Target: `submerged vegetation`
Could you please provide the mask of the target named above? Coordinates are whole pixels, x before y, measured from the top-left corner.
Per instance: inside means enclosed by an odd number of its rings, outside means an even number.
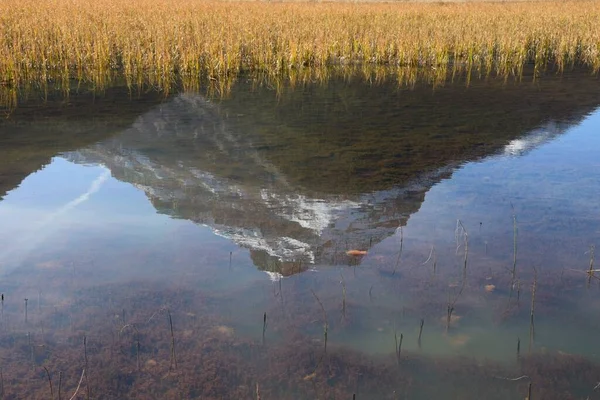
[[[410,267],[415,261],[412,255],[400,272],[418,288],[419,296],[405,304],[396,282],[380,281],[377,290],[381,300],[361,306],[360,291],[364,291],[368,271],[348,275],[348,321],[328,317],[328,313],[339,309],[338,294],[327,289],[338,277],[323,270],[325,285],[316,291],[299,283],[302,275],[286,280],[284,284],[285,301],[275,300],[282,292],[267,295],[267,311],[252,329],[262,323],[262,336],[250,334],[235,316],[224,312],[230,294],[196,290],[193,283],[168,289],[159,284],[141,284],[134,289],[131,283],[88,286],[76,279],[68,285],[69,299],[60,305],[52,301],[59,279],[44,287],[48,294],[40,295],[28,321],[23,320],[25,309],[18,306],[31,287],[11,291],[0,319],[1,392],[4,398],[54,399],[54,393],[66,393],[66,398],[157,398],[248,399],[253,398],[280,399],[354,398],[374,399],[443,398],[444,393],[452,393],[458,398],[541,398],[546,399],[593,398],[599,387],[600,364],[582,356],[540,346],[534,351],[520,355],[517,343],[517,361],[483,360],[476,356],[442,356],[436,346],[443,345],[451,355],[467,344],[473,331],[456,317],[452,334],[447,333],[442,319],[445,288],[454,271],[447,271],[436,277]],[[385,325],[381,313],[375,326],[383,326],[380,336],[390,351],[374,354],[356,351],[344,344],[343,335],[361,325],[360,309],[377,314],[382,307],[387,307],[399,326]],[[508,290],[501,294],[485,294],[485,301],[475,300],[471,294],[480,293],[488,271],[483,268],[471,270],[467,289],[459,307],[465,319],[477,320],[472,308],[485,305],[485,313],[493,314],[508,297]],[[545,297],[542,311],[547,315],[556,315],[552,293],[563,293],[554,297],[569,302],[577,290],[587,290],[582,276],[567,276],[565,281],[552,283],[557,274],[548,272],[542,275]],[[409,329],[417,315],[430,315],[431,329],[421,348],[424,319],[420,318],[420,329]],[[493,279],[503,286],[511,281],[510,271],[498,269]],[[276,283],[248,287],[231,306],[237,308],[244,295]],[[264,343],[268,312],[274,341]],[[512,320],[522,319],[530,313],[525,306]],[[498,346],[513,340],[509,337],[498,338]],[[62,275],[72,273],[59,268],[50,273]],[[391,254],[385,260],[388,269],[395,257]],[[500,330],[512,323],[508,321],[498,322]],[[429,288],[416,282],[420,276]],[[328,347],[328,331],[334,340]],[[419,346],[410,345],[418,337]],[[533,279],[524,271],[525,279]]]
[[[105,87],[116,76],[124,76],[130,88],[149,85],[166,91],[176,85],[193,88],[206,81],[224,82],[244,72],[259,72],[277,76],[290,76],[308,67],[319,70],[332,66],[393,66],[386,73],[406,73],[404,69],[425,67],[444,76],[454,71],[477,71],[484,74],[519,75],[524,65],[533,64],[540,69],[552,64],[560,70],[575,65],[584,65],[596,72],[600,67],[600,31],[596,30],[600,15],[600,2],[582,2],[497,4],[420,4],[278,3],[246,2],[134,0],[126,2],[115,0],[43,0],[5,0],[0,5],[0,85],[15,88],[31,85],[62,85],[74,79]]]

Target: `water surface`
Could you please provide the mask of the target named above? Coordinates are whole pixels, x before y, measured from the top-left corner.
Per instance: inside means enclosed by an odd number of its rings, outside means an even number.
[[[26,101],[0,123],[0,268],[3,298],[1,345],[5,392],[8,398],[47,398],[47,367],[56,382],[61,371],[64,392],[74,392],[83,370],[89,371],[80,393],[95,398],[352,398],[525,398],[531,381],[534,398],[599,398],[600,354],[597,344],[600,280],[588,272],[600,234],[599,179],[600,82],[596,77],[574,72],[518,81],[490,78],[465,82],[460,79],[435,88],[423,82],[410,88],[353,78],[279,88],[241,80],[224,99],[196,93],[179,93],[164,98],[153,92],[134,96],[117,86],[98,96],[83,92],[47,102]]]

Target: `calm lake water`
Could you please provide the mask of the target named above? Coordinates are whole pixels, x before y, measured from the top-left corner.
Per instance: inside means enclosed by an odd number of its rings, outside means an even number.
[[[569,399],[600,399],[600,274],[593,247],[600,242],[600,79],[577,71],[538,78],[457,80],[441,86],[419,83],[412,87],[357,78],[274,87],[242,79],[221,99],[198,93],[131,93],[117,86],[97,95],[83,91],[42,101],[32,95],[0,121],[0,290],[3,294],[0,333],[1,392],[4,399],[50,398],[49,375],[54,397],[75,398],[328,399]]]

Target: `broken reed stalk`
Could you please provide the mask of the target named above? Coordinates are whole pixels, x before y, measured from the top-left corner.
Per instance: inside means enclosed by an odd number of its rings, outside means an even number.
[[[175,342],[173,325],[172,321],[172,317],[169,309],[168,308],[166,309],[169,319],[171,338],[171,359],[170,366],[169,370],[171,370],[174,365],[174,369],[177,369],[177,362],[175,350]]]
[[[532,400],[532,384],[533,383],[529,382],[528,387],[528,393],[527,400]]]
[[[421,347],[421,340],[424,324],[424,319],[421,319],[420,324],[419,334],[418,337],[418,345],[420,349]]]
[[[401,258],[403,250],[403,229],[401,225],[400,230],[400,248],[397,260],[392,273],[392,276],[395,275],[397,269],[400,263]]]
[[[537,285],[537,271],[534,266],[534,278],[532,286],[532,296],[531,300],[530,319],[529,343],[529,353],[531,353],[532,347],[533,342],[535,334],[534,318],[535,308],[535,300]]]
[[[452,314],[456,303],[460,297],[466,285],[468,258],[469,247],[468,242],[468,233],[461,221],[457,219],[457,232],[462,229],[462,234],[464,238],[464,244],[465,248],[464,253],[463,274],[462,279],[461,286],[458,293],[452,301],[450,301],[450,294],[447,307],[447,318],[446,331],[448,331],[450,326]],[[457,251],[460,246],[461,245],[457,245]]]
[[[422,263],[422,265],[426,265],[431,259],[434,251],[434,245],[432,245],[432,247],[430,251],[429,255],[425,262]]]
[[[342,273],[340,272],[341,281],[340,282],[342,286],[342,292],[343,296],[342,303],[342,316],[345,321],[346,315],[346,286],[344,278]]]
[[[520,358],[520,349],[521,343],[520,338],[518,338],[517,345],[517,362]]]
[[[429,263],[430,262],[433,256],[433,273],[435,276],[437,264],[437,259],[435,251],[435,245],[432,245],[429,255],[425,262],[421,265],[425,265]]]
[[[400,365],[401,357],[401,350],[403,339],[403,335],[401,332],[400,336],[400,340],[398,340],[397,332],[395,331],[394,335],[395,339],[395,350],[397,362],[398,365]]]
[[[59,377],[58,394],[58,400],[61,400],[61,396],[62,380],[62,371],[59,372]]]
[[[265,342],[265,336],[267,324],[267,314],[265,311],[263,318],[263,322],[262,339],[262,343],[264,346]]]
[[[87,376],[85,372],[87,372],[86,371],[85,367],[82,371],[82,373],[77,387],[74,393],[69,400],[74,400],[76,397],[79,390],[85,374],[85,376]]]
[[[51,395],[51,399],[53,400],[54,398],[53,389],[52,380],[49,371],[46,367],[43,367],[47,375],[48,380],[50,388]]]
[[[327,348],[328,328],[328,323],[327,314],[325,309],[322,303],[319,298],[316,294],[312,288],[311,292],[315,298],[319,305],[322,311],[324,320],[324,328],[323,326],[324,332],[324,353],[326,353]]]
[[[456,250],[455,251],[456,255],[458,255],[458,252],[460,248],[462,245],[460,241],[460,239],[462,235],[463,234],[462,229],[460,222],[461,221],[457,219],[457,221],[455,231]]]

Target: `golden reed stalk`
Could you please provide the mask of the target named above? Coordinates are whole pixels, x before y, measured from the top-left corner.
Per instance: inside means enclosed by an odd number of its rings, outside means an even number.
[[[194,0],[1,0],[0,5],[0,85],[14,87],[77,80],[100,86],[106,85],[116,75],[123,76],[129,86],[151,85],[166,90],[176,84],[191,85],[201,79],[216,81],[234,77],[243,72],[257,72],[280,76],[292,74],[306,66],[314,67],[359,65],[476,70],[484,73],[519,74],[525,64],[533,63],[540,69],[551,63],[560,70],[575,65],[585,65],[595,72],[600,69],[600,2],[441,3],[389,3],[227,2]]]

